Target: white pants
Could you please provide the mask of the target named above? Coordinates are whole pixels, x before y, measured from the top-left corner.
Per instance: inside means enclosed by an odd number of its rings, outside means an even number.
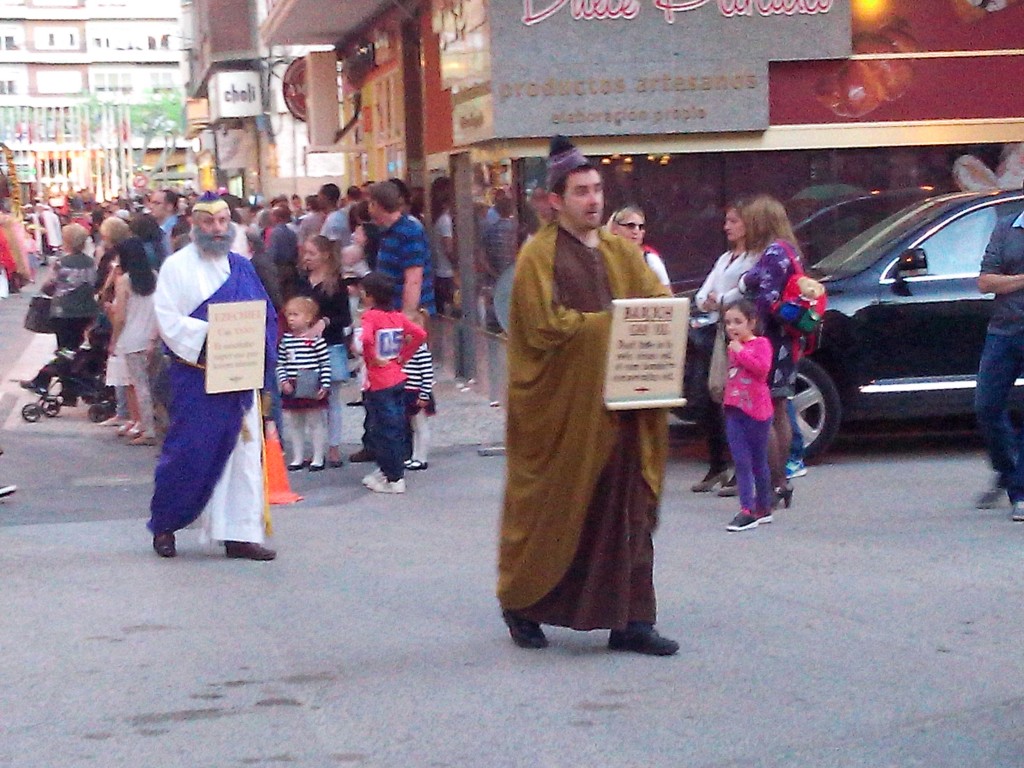
[[[424,463],[428,463],[428,456],[430,440],[430,435],[429,416],[421,409],[411,418],[412,438],[412,460]]]
[[[312,446],[312,465],[324,465],[327,440],[327,431],[328,419],[326,409],[289,410],[285,409],[283,413],[286,440],[289,448],[288,464],[293,465],[301,464],[305,457],[305,440],[307,432]]]

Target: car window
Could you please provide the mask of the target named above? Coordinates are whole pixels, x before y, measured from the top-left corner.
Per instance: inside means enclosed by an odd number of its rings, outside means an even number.
[[[969,275],[979,273],[981,259],[997,220],[996,206],[988,206],[981,209],[973,211],[950,222],[921,243],[927,257],[929,275],[938,276]]]
[[[885,251],[891,244],[906,236],[910,232],[935,216],[940,215],[942,210],[956,203],[961,196],[947,195],[928,200],[908,207],[892,215],[866,230],[835,250],[827,257],[814,265],[814,272],[838,278],[856,274],[875,263],[880,253]]]

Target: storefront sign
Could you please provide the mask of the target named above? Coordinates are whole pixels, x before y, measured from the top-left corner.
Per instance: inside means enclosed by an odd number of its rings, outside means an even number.
[[[611,410],[680,407],[687,402],[682,398],[684,361],[689,324],[689,299],[655,298],[651,299],[619,299],[613,301],[612,324],[607,360],[604,393],[606,407]]]
[[[212,120],[258,116],[263,113],[261,79],[259,71],[246,71],[222,72],[215,73],[210,79],[209,94]]]
[[[494,135],[494,118],[493,97],[487,92],[467,98],[453,97],[453,139],[455,144],[465,146],[473,143],[487,140]]]
[[[306,158],[306,176],[318,178],[324,177],[341,178],[345,176],[345,154],[341,152],[315,152],[307,151]]]
[[[303,56],[292,61],[287,68],[282,79],[282,92],[284,101],[288,110],[294,118],[303,122],[307,121],[306,84],[306,60]]]
[[[850,0],[524,0],[490,4],[491,91],[494,101],[494,138],[538,137],[559,133],[582,135],[659,134],[764,130],[769,126],[768,67],[770,61],[846,58],[851,52]]]

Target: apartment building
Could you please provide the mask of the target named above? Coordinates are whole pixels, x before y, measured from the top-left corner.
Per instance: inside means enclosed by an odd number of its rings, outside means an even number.
[[[21,180],[37,187],[93,188],[105,196],[126,193],[145,153],[133,158],[131,148],[141,149],[142,127],[131,125],[128,105],[146,103],[164,93],[184,93],[184,74],[180,3],[139,0],[0,0],[0,140],[13,150]],[[98,155],[116,148],[120,150],[105,158]]]

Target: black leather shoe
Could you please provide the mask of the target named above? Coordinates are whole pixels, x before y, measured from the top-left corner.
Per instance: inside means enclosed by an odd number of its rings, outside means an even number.
[[[668,656],[676,654],[679,649],[679,643],[661,636],[653,627],[646,626],[641,628],[632,628],[624,630],[611,630],[609,637],[608,646],[610,650],[623,651],[629,651],[647,655],[662,656]]]
[[[510,611],[503,611],[502,616],[509,630],[513,642],[521,648],[534,649],[541,649],[548,646],[548,641],[539,623],[524,618]]]
[[[226,541],[224,543],[226,556],[233,559],[247,559],[257,561],[269,561],[275,559],[276,555],[276,551],[264,547],[258,544],[250,542]]]
[[[154,535],[153,540],[153,549],[159,556],[167,558],[172,558],[176,556],[176,544],[174,532],[168,532]]]

